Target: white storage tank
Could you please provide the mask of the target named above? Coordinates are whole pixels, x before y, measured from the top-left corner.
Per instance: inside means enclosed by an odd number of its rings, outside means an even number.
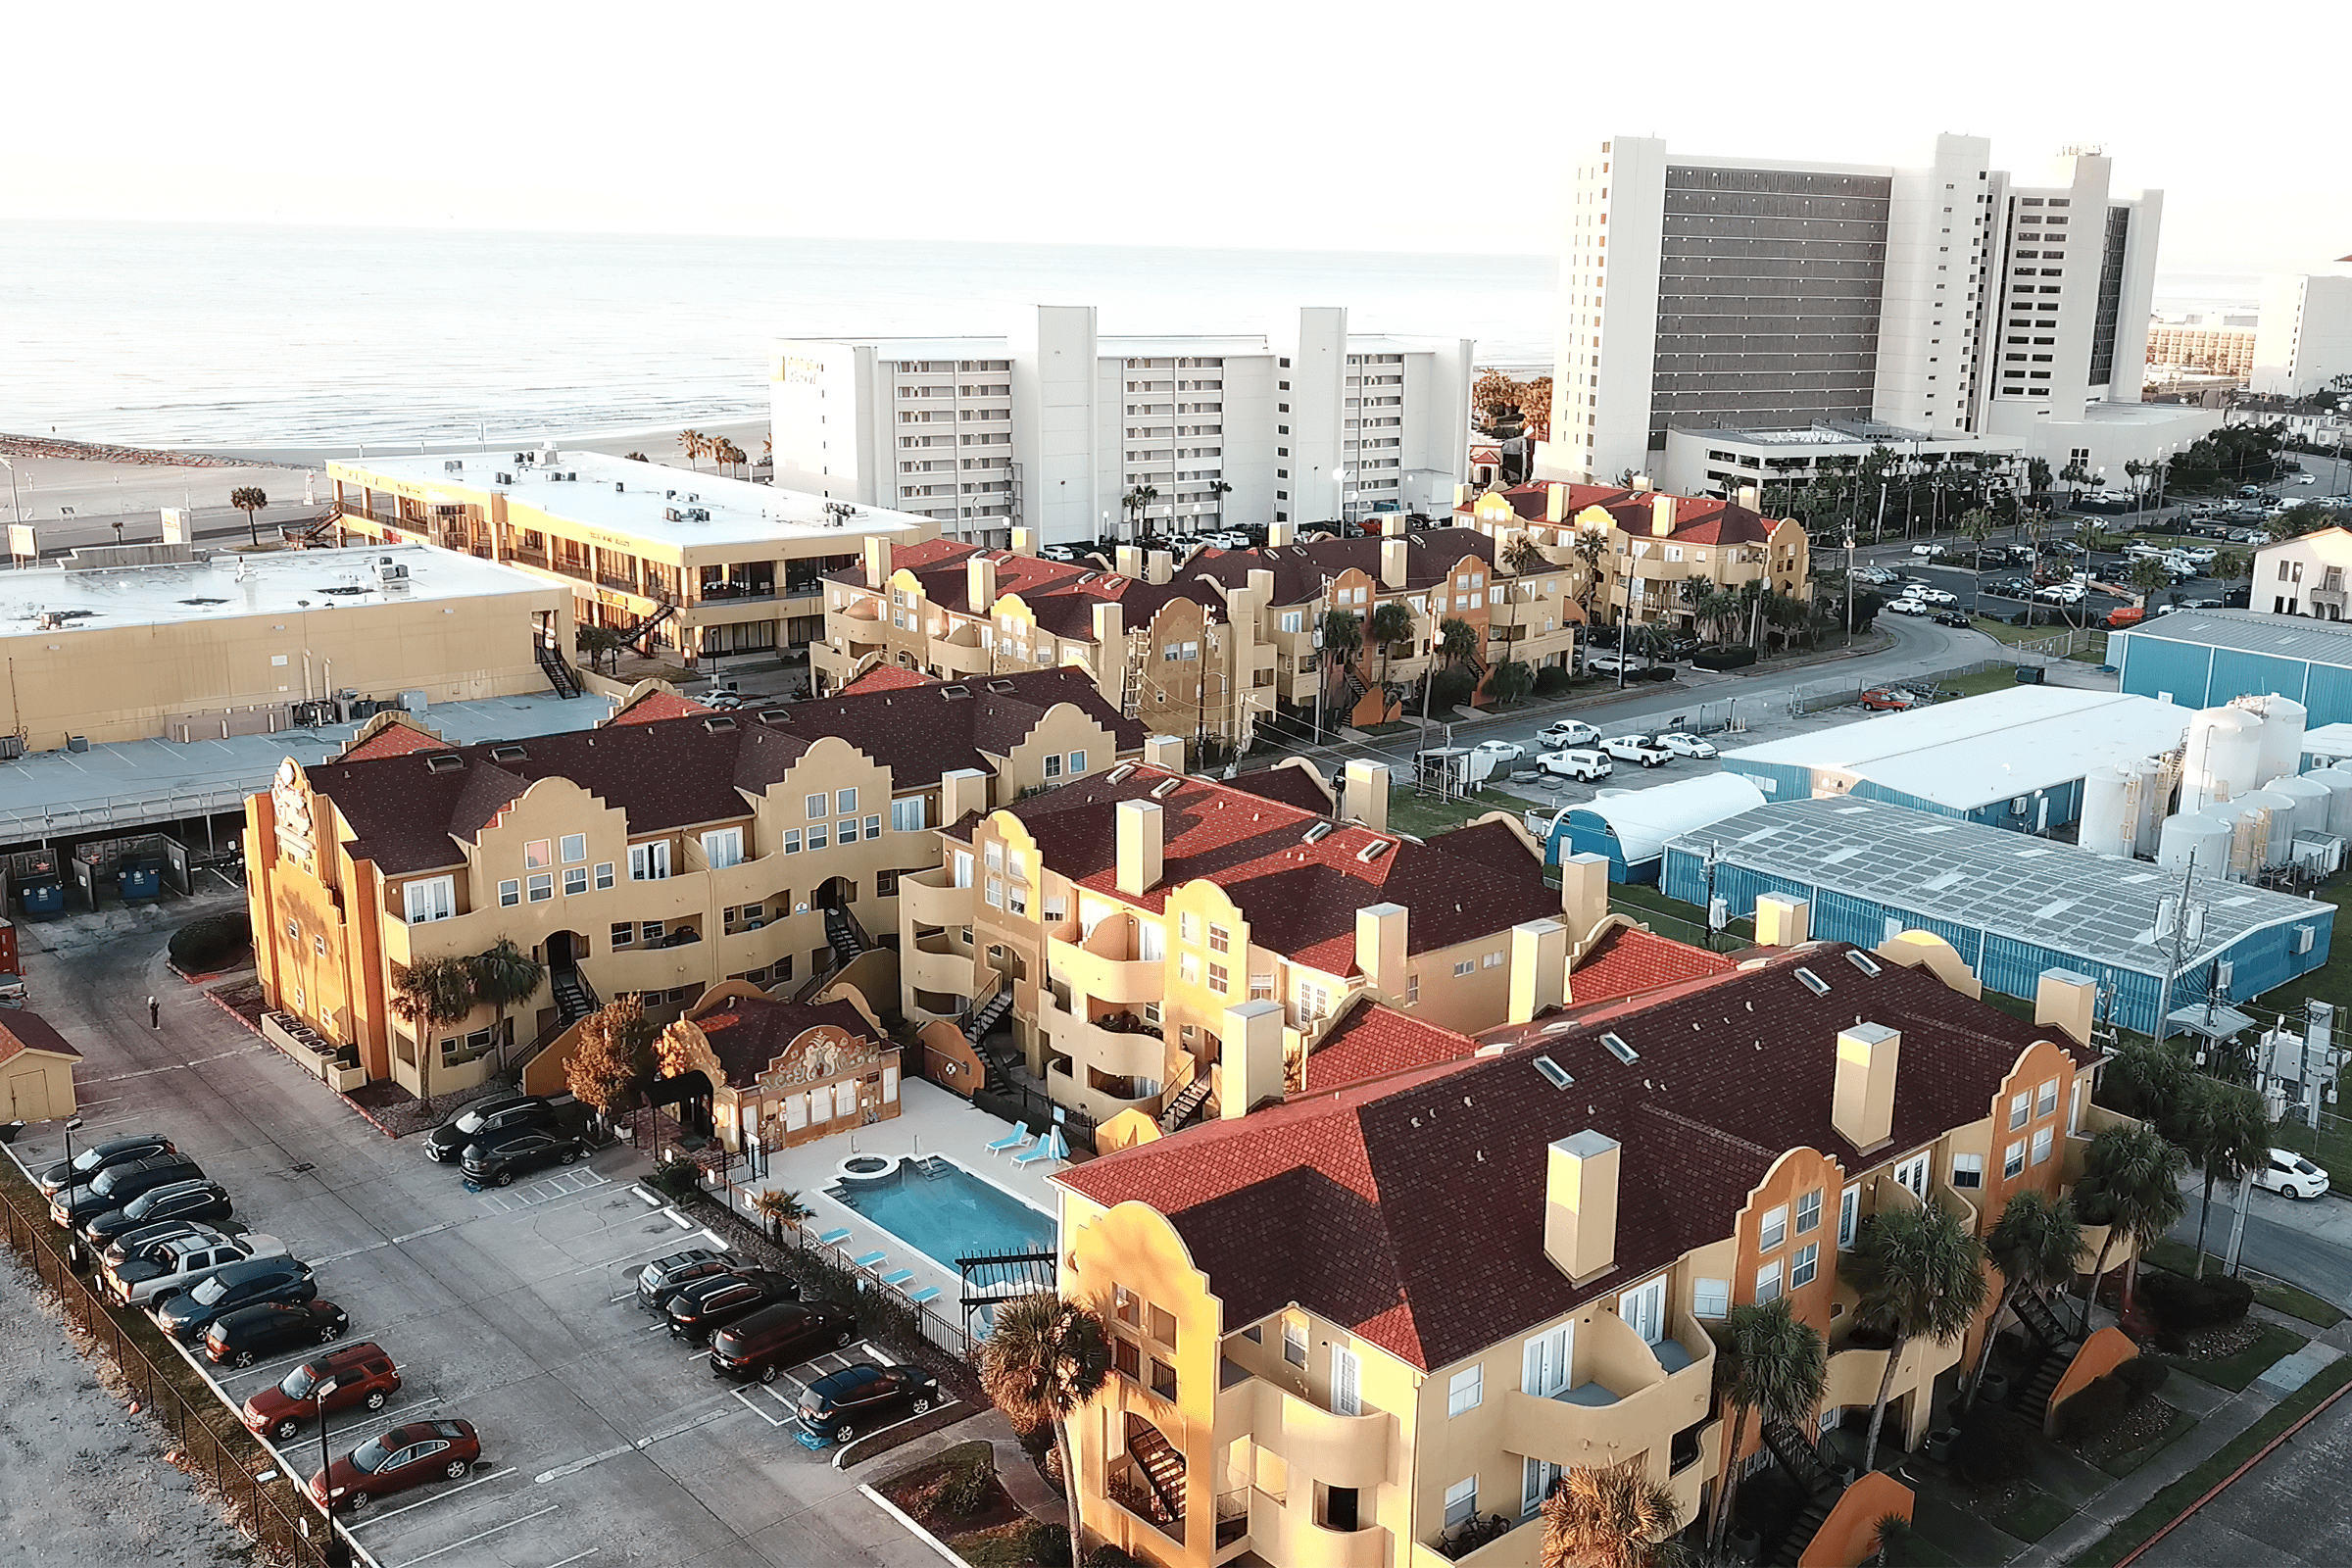
[[[2317,835],[2328,833],[2330,793],[2327,785],[2302,776],[2275,778],[2266,787],[2266,792],[2283,795],[2295,802],[2293,835]]]
[[[2178,782],[2178,771],[2167,759],[2147,759],[2120,764],[2127,783],[2128,808],[2133,835],[2133,854],[2140,856],[2154,856],[2162,823],[2170,813],[2174,789]]]
[[[2242,843],[2249,825],[2253,827],[2260,858],[2258,862],[2250,862],[2247,874],[2252,875],[2252,865],[2258,863],[2262,869],[2274,869],[2285,864],[2290,857],[2296,802],[2286,795],[2267,790],[2256,790],[2241,796],[2232,804],[2242,808],[2245,814],[2239,818],[2238,827]]]
[[[2187,813],[2233,798],[2254,787],[2261,775],[2263,718],[2243,708],[2226,707],[2200,710],[2191,720],[2187,733],[2180,809]]]
[[[2115,767],[2100,766],[2089,769],[2084,777],[2078,842],[2082,848],[2104,856],[2130,858],[2135,849],[2137,824],[2134,813],[2137,803],[2136,780],[2127,778],[2125,772]]]
[[[2196,873],[2217,876],[2225,875],[2231,854],[2232,829],[2230,822],[2210,814],[2182,813],[2168,818],[2162,824],[2157,852],[2158,865],[2178,872],[2193,865]]]
[[[2303,704],[2275,693],[2237,698],[2233,705],[2260,713],[2262,721],[2259,767],[2255,777],[2265,780],[2297,774],[2301,770],[2303,740],[2309,712]]]
[[[2322,784],[2328,790],[2329,800],[2327,831],[2334,836],[2352,838],[2352,767],[2334,766],[2316,769],[2301,776],[2307,780]]]

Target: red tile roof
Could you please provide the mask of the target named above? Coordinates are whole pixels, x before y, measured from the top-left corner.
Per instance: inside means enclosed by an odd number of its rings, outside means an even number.
[[[1464,1059],[1476,1054],[1478,1043],[1467,1036],[1359,997],[1326,1033],[1304,1061],[1303,1089],[1306,1094],[1318,1094]]]
[[[1956,995],[1926,970],[1882,963],[1873,976],[1847,961],[1845,944],[1825,944],[1791,951],[1693,990],[1618,1004],[1592,1017],[1523,1026],[1524,1046],[1200,1126],[1069,1169],[1055,1179],[1103,1206],[1134,1199],[1167,1215],[1237,1327],[1297,1302],[1349,1327],[1424,1370],[1440,1367],[1641,1280],[1695,1247],[1726,1238],[1748,1193],[1784,1150],[1810,1146],[1859,1171],[1985,1116],[2018,1054],[2047,1033],[1991,1005]],[[1623,1146],[1614,1268],[1580,1290],[1544,1255],[1547,1146],[1590,1127]],[[1904,1033],[1890,1144],[1864,1157],[1834,1129],[1835,1035],[1860,1017]],[[1558,1089],[1534,1064],[1541,1054],[1573,1079]],[[1612,1031],[1639,1054],[1626,1063],[1600,1042]],[[1828,985],[1819,995],[1793,973],[1803,966]]]
[[[1558,913],[1558,894],[1544,881],[1540,862],[1508,825],[1492,822],[1440,835],[1423,844],[1350,824],[1335,827],[1310,844],[1305,835],[1330,817],[1229,786],[1138,764],[1114,782],[1107,774],[1080,781],[1009,808],[1037,841],[1046,867],[1116,899],[1115,811],[1118,801],[1147,798],[1173,779],[1173,787],[1156,801],[1162,811],[1162,880],[1134,903],[1155,912],[1163,907],[1167,890],[1200,877],[1216,882],[1248,915],[1254,942],[1332,974],[1352,972],[1357,908],[1388,901],[1408,908],[1407,951],[1417,954],[1452,946]]]
[[[828,1024],[861,1041],[876,1043],[867,1021],[855,1004],[842,1001],[820,1004],[802,1004],[779,1000],[741,998],[692,1020],[705,1036],[733,1088],[747,1089],[803,1031]]]
[[[699,715],[718,710],[704,704],[668,691],[655,690],[646,693],[606,720],[606,724],[638,724],[672,718]]]
[[[1756,512],[1713,497],[1675,496],[1674,526],[1670,537],[1681,543],[1709,544],[1762,543],[1768,539],[1774,522]],[[1588,508],[1598,507],[1609,514],[1619,529],[1643,537],[1652,536],[1655,496],[1663,492],[1639,491],[1615,486],[1566,484],[1567,500],[1562,521],[1569,521]],[[1552,481],[1525,484],[1500,492],[1521,518],[1539,523],[1546,519]],[[1467,516],[1477,501],[1456,509],[1456,514]]]
[[[1622,927],[1609,931],[1585,954],[1568,979],[1571,1002],[1580,1005],[1642,994],[1734,970],[1737,966],[1732,958],[1638,928]]]
[[[874,692],[899,690],[940,683],[935,678],[921,672],[887,663],[879,663],[846,685],[835,695],[846,696],[865,695]]]
[[[69,1043],[41,1015],[22,1010],[10,1010],[0,1020],[0,1062],[5,1062],[27,1051],[48,1053],[74,1060],[82,1060],[82,1054]]]
[[[407,755],[421,751],[445,750],[447,743],[402,718],[394,718],[371,735],[349,744],[336,760],[364,760]]]

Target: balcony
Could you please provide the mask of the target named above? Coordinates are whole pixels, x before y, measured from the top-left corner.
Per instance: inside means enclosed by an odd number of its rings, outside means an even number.
[[[1056,1102],[1082,1111],[1099,1124],[1130,1108],[1155,1118],[1159,1108],[1157,1091],[1149,1095],[1121,1098],[1113,1094],[1097,1090],[1072,1075],[1068,1063],[1056,1062],[1048,1071],[1047,1084],[1050,1097]],[[1131,1082],[1122,1087],[1141,1087]]]
[[[1124,1024],[1119,1015],[1097,1010],[1092,1018],[1079,1016],[1048,991],[1041,994],[1039,1020],[1055,1051],[1083,1066],[1117,1077],[1162,1080],[1166,1075],[1167,1051],[1163,1037],[1157,1026]]]
[[[917,925],[952,926],[968,923],[972,913],[972,889],[950,886],[948,870],[942,868],[899,878],[899,885],[903,915]]]
[[[947,640],[932,641],[927,648],[928,658],[950,678],[989,674],[993,668],[993,650],[975,645],[968,645]]]
[[[1136,916],[1123,912],[1104,917],[1083,941],[1070,940],[1076,928],[1066,922],[1055,930],[1047,950],[1048,973],[1053,980],[1066,984],[1073,995],[1132,1008],[1163,1000],[1165,993],[1165,962],[1158,956],[1143,956],[1144,933]]]
[[[1569,1387],[1547,1397],[1515,1390],[1506,1393],[1502,1446],[1517,1453],[1579,1454],[1601,1448],[1589,1462],[1606,1465],[1666,1445],[1672,1436],[1706,1417],[1714,1351],[1711,1340],[1688,1317],[1677,1321],[1677,1335],[1652,1348],[1615,1315],[1603,1312],[1577,1328]]]
[[[921,939],[902,952],[902,982],[922,991],[948,996],[969,996],[974,984],[974,968],[971,951],[945,934]]]
[[[1390,1479],[1396,1422],[1389,1412],[1373,1410],[1352,1417],[1332,1412],[1268,1379],[1250,1375],[1229,1361],[1220,1364],[1220,1387],[1215,1399],[1214,1441],[1219,1447],[1243,1436],[1282,1456],[1292,1473],[1294,1494],[1303,1490],[1303,1482],[1320,1481],[1330,1486],[1371,1489]]]

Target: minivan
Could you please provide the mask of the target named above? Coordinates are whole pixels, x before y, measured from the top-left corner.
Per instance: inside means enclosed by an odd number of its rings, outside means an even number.
[[[857,1319],[854,1309],[829,1300],[778,1302],[719,1329],[711,1338],[709,1359],[713,1375],[739,1382],[772,1383],[783,1368],[808,1359],[824,1350],[845,1348],[857,1338]]]

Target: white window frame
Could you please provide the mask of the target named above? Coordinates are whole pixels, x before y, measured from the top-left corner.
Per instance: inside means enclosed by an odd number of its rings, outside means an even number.
[[[1070,776],[1077,776],[1085,773],[1087,762],[1087,752],[1082,749],[1070,751],[1067,758],[1067,770]]]
[[[822,819],[830,815],[829,809],[830,798],[828,792],[815,792],[805,795],[804,804],[804,817],[812,820]]]
[[[1523,1342],[1521,1391],[1537,1397],[1553,1397],[1568,1390],[1572,1373],[1575,1323],[1571,1320],[1530,1336]]]
[[[1444,1502],[1444,1525],[1449,1529],[1460,1525],[1477,1516],[1478,1477],[1473,1475],[1446,1486]]]
[[[741,864],[744,859],[743,830],[738,826],[723,829],[707,831],[701,835],[702,848],[710,869],[722,869]]]
[[[1838,1245],[1841,1250],[1850,1248],[1856,1239],[1858,1227],[1860,1189],[1859,1185],[1850,1185],[1843,1188],[1840,1195],[1838,1229]]]
[[[1788,1210],[1787,1205],[1780,1205],[1765,1212],[1758,1221],[1758,1250],[1764,1252],[1776,1251],[1788,1239]]]
[[[1892,1178],[1924,1202],[1926,1200],[1930,1161],[1933,1150],[1925,1150],[1899,1162],[1892,1169]]]
[[[2033,1136],[2030,1162],[2034,1165],[2046,1162],[2052,1155],[2054,1144],[2054,1127],[2044,1126],[2035,1130]]]
[[[1303,1368],[1306,1364],[1309,1349],[1307,1330],[1305,1324],[1297,1320],[1286,1320],[1283,1324],[1283,1356],[1286,1364]]]
[[[2032,1090],[2020,1092],[2012,1097],[2009,1105],[2008,1130],[2017,1130],[2025,1126],[2030,1114],[2033,1096]]]
[[[1783,1295],[1783,1264],[1777,1259],[1757,1270],[1752,1300],[1758,1304],[1767,1303]]]
[[[1523,1455],[1523,1477],[1522,1519],[1537,1512],[1564,1472],[1562,1464]]]
[[[1448,1383],[1447,1397],[1447,1415],[1449,1419],[1460,1415],[1479,1406],[1483,1399],[1483,1364],[1474,1364],[1453,1374]]]
[[[1361,1360],[1348,1348],[1335,1345],[1330,1349],[1330,1404],[1334,1413],[1348,1416],[1361,1414]]]
[[[550,902],[554,896],[554,871],[530,872],[526,878],[526,897],[529,902]]]
[[[835,790],[835,814],[854,812],[858,810],[858,789],[854,787]]]
[[[1811,1283],[1818,1274],[1819,1258],[1819,1243],[1808,1243],[1791,1254],[1788,1281],[1790,1290],[1799,1289]]]
[[[498,903],[501,907],[509,907],[516,906],[521,902],[520,883],[518,879],[506,879],[498,882]]]
[[[2058,1080],[2052,1079],[2041,1084],[2037,1092],[2034,1115],[2038,1117],[2050,1115],[2056,1108],[2058,1098]]]
[[[611,889],[616,884],[616,862],[598,862],[595,867],[594,887],[599,890]]]
[[[1813,1189],[1799,1195],[1794,1205],[1794,1233],[1801,1235],[1819,1228],[1824,1196],[1822,1189]]]
[[[560,838],[560,855],[564,864],[576,864],[587,859],[586,834],[565,834]]]
[[[571,865],[564,868],[564,892],[566,897],[584,895],[589,889],[590,869],[584,865]]]
[[[1728,1317],[1731,1303],[1731,1285],[1728,1279],[1697,1278],[1693,1282],[1692,1316],[1700,1319],[1720,1320]]]
[[[2022,1173],[2025,1163],[2026,1143],[2022,1140],[2008,1144],[2004,1150],[2003,1179],[2013,1178]]]
[[[921,795],[894,798],[891,805],[891,826],[893,831],[920,831],[927,826],[927,797]]]
[[[1666,1338],[1666,1321],[1665,1302],[1666,1277],[1661,1275],[1619,1295],[1617,1305],[1620,1320],[1633,1329],[1648,1345],[1655,1346]]]
[[[664,838],[641,843],[631,844],[628,851],[631,881],[662,880],[670,877],[670,842]]]
[[[413,880],[403,886],[404,907],[407,924],[422,924],[453,918],[456,912],[453,875]]]
[[[1984,1155],[1974,1152],[1956,1152],[1951,1156],[1949,1183],[1957,1191],[1983,1190],[1984,1170]],[[1963,1181],[1964,1176],[1971,1178]]]

